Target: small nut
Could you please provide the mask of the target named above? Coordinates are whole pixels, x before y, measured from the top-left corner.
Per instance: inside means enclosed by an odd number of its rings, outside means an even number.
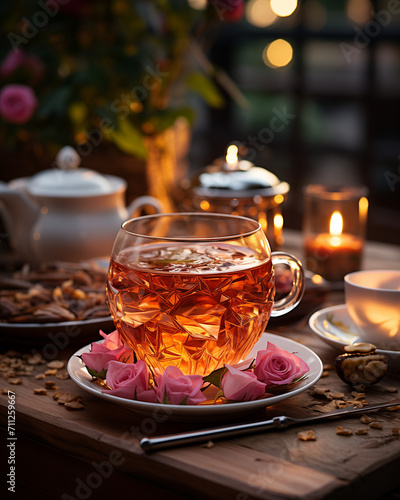
[[[362,354],[369,353],[376,351],[376,347],[372,344],[368,343],[354,343],[356,344],[346,345],[343,350],[347,353],[358,353]]]
[[[370,429],[364,427],[364,428],[357,429],[355,432],[356,435],[363,435],[368,434],[368,430]]]
[[[395,436],[400,436],[400,427],[395,427],[397,428],[392,428],[392,434]]]

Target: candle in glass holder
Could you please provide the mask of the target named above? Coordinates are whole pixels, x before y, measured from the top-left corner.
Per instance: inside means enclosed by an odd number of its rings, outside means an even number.
[[[305,261],[306,268],[321,275],[329,281],[342,281],[345,275],[361,268],[365,224],[368,202],[365,196],[365,189],[348,188],[334,189],[314,185],[306,187],[305,196],[304,239]]]

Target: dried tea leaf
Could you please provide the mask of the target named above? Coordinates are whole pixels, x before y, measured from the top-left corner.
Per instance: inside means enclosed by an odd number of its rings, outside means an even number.
[[[298,439],[304,441],[316,441],[317,438],[313,430],[308,430],[306,431],[302,431],[297,433]]]
[[[63,405],[66,407],[72,409],[82,409],[85,407],[80,402],[76,401],[70,401],[72,402],[67,402]]]
[[[48,362],[46,366],[50,369],[56,369],[58,370],[64,368],[65,364],[65,362],[60,360],[55,360]]]
[[[353,433],[350,429],[346,429],[341,426],[337,426],[336,429],[336,434],[339,435],[345,436],[349,436],[353,435]]]
[[[47,393],[47,389],[41,388],[34,388],[33,390],[34,394],[41,395],[46,395]]]
[[[55,390],[59,388],[56,386],[56,382],[51,380],[49,380],[44,382],[44,385],[46,389],[51,389]]]
[[[22,379],[18,378],[10,378],[9,377],[8,382],[13,385],[18,385],[22,384]]]
[[[374,421],[373,420],[369,415],[365,414],[361,416],[360,421],[365,424],[369,424]]]

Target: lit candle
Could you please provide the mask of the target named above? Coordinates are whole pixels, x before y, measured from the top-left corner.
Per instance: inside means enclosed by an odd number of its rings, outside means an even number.
[[[351,234],[347,234],[343,232],[343,219],[342,214],[338,211],[334,211],[331,216],[329,227],[329,233],[322,233],[315,236],[308,236],[305,241],[305,249],[307,268],[312,270],[329,280],[334,281],[342,280],[346,274],[360,269],[363,243],[362,239]]]

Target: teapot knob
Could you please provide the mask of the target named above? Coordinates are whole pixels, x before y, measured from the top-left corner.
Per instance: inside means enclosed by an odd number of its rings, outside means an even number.
[[[80,163],[81,163],[81,159],[79,155],[74,148],[69,146],[65,146],[57,154],[55,162],[57,167],[64,170],[71,170],[79,167]]]

